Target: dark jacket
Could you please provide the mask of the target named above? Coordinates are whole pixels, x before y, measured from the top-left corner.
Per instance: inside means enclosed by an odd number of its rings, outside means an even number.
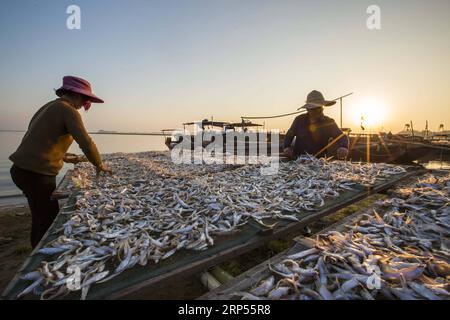
[[[307,153],[313,155],[314,155],[336,138],[340,136],[342,133],[333,119],[326,116],[324,116],[317,122],[313,124],[310,122],[308,114],[303,114],[296,117],[285,137],[284,148],[291,147],[294,137],[296,137],[294,148],[294,153],[296,156]],[[335,149],[341,147],[348,148],[349,144],[348,136],[344,135],[329,149]],[[328,152],[325,149],[318,157],[323,156]],[[329,151],[327,155],[331,155]]]

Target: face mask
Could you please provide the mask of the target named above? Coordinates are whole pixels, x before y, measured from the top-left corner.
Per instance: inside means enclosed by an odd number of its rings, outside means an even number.
[[[91,106],[91,101],[86,101],[83,105],[83,108],[86,110],[84,111],[88,111]]]

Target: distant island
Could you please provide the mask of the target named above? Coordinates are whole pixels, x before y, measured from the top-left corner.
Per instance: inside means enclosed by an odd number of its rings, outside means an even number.
[[[16,130],[4,129],[0,129],[0,132],[26,132],[26,130]]]
[[[157,136],[161,136],[165,135],[161,132],[122,132],[111,130],[99,130],[95,132],[89,132],[89,134],[104,134],[123,135],[145,135]],[[0,129],[0,132],[26,132],[26,130],[22,130],[4,129]]]
[[[118,133],[118,131],[102,130],[98,130],[97,133],[102,134],[113,134]]]
[[[110,130],[99,130],[96,132],[88,132],[91,134],[104,134],[123,135],[148,135],[157,136],[161,136],[164,134],[161,132],[121,132]]]

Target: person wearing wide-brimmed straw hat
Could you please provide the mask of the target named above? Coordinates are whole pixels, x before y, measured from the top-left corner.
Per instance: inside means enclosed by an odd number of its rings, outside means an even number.
[[[306,153],[320,157],[325,155],[330,156],[330,150],[336,150],[336,155],[339,159],[343,159],[347,158],[349,141],[347,136],[341,131],[333,119],[328,117],[323,114],[324,107],[334,105],[337,101],[330,101],[325,99],[321,92],[314,90],[308,94],[306,104],[300,108],[306,109],[308,113],[297,116],[286,134],[284,145],[284,152],[290,159],[294,159],[298,156]],[[329,143],[336,140],[333,144]],[[293,143],[295,137],[295,143]]]
[[[62,167],[66,152],[74,140],[76,141],[89,161],[96,167],[97,173],[104,172],[112,173],[103,163],[97,148],[85,128],[78,110],[83,107],[87,112],[92,103],[103,103],[104,101],[93,94],[90,83],[82,78],[67,76],[63,78],[63,86],[56,90],[56,94],[59,98],[46,104],[35,113],[30,122],[27,130],[18,148],[9,158],[14,163],[10,171],[13,181],[23,192],[27,198],[32,217],[31,244],[33,248],[37,245],[59,212],[58,200],[52,199],[52,194],[56,187],[56,177]]]

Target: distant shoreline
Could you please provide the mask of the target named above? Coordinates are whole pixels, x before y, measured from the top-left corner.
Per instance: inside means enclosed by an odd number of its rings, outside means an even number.
[[[142,133],[136,132],[138,133],[128,132],[89,132],[89,134],[98,135],[137,135],[144,136],[142,135],[155,136],[165,136],[163,135],[165,134],[156,132]],[[1,130],[0,128],[0,132],[26,132],[26,130]]]
[[[161,133],[154,132],[152,133],[142,133],[124,132],[89,132],[89,134],[107,135],[141,135],[158,136],[162,136],[165,134]]]

